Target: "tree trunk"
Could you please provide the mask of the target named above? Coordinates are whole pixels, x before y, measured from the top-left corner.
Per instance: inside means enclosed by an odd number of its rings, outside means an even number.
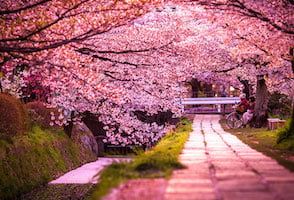
[[[201,87],[200,83],[197,79],[193,78],[190,83],[192,90],[192,98],[197,98],[198,96],[198,92],[201,91]]]
[[[244,87],[245,88],[241,91],[246,94],[246,95],[247,100],[252,93],[252,86],[250,85],[248,80],[241,80],[241,79],[239,76],[238,79],[243,85]]]
[[[68,124],[63,126],[64,130],[64,132],[69,136],[67,137],[71,138],[73,127],[73,122],[71,121],[69,121]]]
[[[203,90],[204,94],[208,97],[214,97],[215,95],[215,91],[212,90],[212,84],[204,83],[203,88]]]
[[[106,132],[104,128],[102,127],[106,126],[101,122],[99,121],[98,116],[95,115],[87,111],[84,113],[84,117],[81,119],[82,121],[89,129],[93,134],[95,136],[106,136]]]
[[[257,80],[256,97],[256,101],[254,114],[253,118],[250,123],[251,127],[259,128],[264,127],[267,125],[268,111],[267,113],[268,107],[268,92],[265,80],[263,75],[259,75],[258,77],[257,75]]]
[[[72,120],[68,121],[68,124],[63,126],[64,131],[68,136],[70,139],[72,134],[73,128],[73,124],[74,126],[72,119],[73,121],[74,114],[75,113],[71,111],[71,119]]]
[[[293,135],[294,133],[294,104],[293,100],[294,102],[294,97],[292,97],[292,113],[290,121],[289,131],[290,135]],[[294,48],[290,48],[290,51],[289,51],[291,58],[292,56],[291,60],[292,72],[294,75]]]
[[[193,78],[189,83],[190,83],[192,90],[192,98],[197,98],[198,96],[200,90],[201,92],[202,87],[201,89],[201,85],[200,83],[197,79]],[[201,105],[192,105],[192,107],[198,107]]]
[[[294,107],[292,104],[292,113],[290,121],[291,119],[290,123],[289,130],[290,135],[293,135],[294,133]]]

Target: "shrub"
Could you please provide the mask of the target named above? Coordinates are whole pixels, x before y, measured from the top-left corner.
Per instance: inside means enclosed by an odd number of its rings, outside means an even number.
[[[36,102],[31,102],[26,104],[27,108],[29,111],[31,120],[45,129],[49,129],[53,127],[50,125],[51,119],[51,114],[49,113],[53,112],[57,117],[59,115],[58,110],[53,108],[47,108],[44,103],[39,101],[34,101]],[[61,128],[61,127],[54,124],[53,128],[56,130],[62,129]]]
[[[293,134],[294,136],[294,119],[292,118],[287,121],[286,125],[278,130],[278,135],[277,144],[278,144],[289,139]]]
[[[29,119],[27,110],[23,104],[19,100],[12,96],[7,94],[0,94],[0,138],[10,138],[10,137],[22,134],[27,130],[29,123]]]
[[[270,95],[269,104],[268,102],[268,107],[270,114],[271,114],[278,117],[282,118],[286,118],[290,117],[291,113],[291,99],[290,99],[285,95],[281,94],[277,92],[274,92],[274,93]]]

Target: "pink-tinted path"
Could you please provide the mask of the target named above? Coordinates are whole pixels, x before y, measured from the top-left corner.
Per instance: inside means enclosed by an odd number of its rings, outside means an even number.
[[[175,170],[169,181],[166,189],[165,200],[207,200],[211,199],[222,200],[267,200],[280,199],[289,200],[294,199],[294,174],[289,171],[272,159],[256,151],[240,141],[239,139],[223,130],[218,122],[220,116],[214,115],[196,115],[193,125],[194,130],[190,135],[180,156],[180,161],[188,168],[183,170]]]
[[[98,173],[107,166],[115,162],[117,163],[123,161],[128,162],[132,160],[133,159],[127,158],[106,158],[100,157],[98,160],[84,165],[65,174],[57,179],[50,182],[49,184],[83,184],[94,183],[94,184],[98,183],[99,178],[99,174]]]

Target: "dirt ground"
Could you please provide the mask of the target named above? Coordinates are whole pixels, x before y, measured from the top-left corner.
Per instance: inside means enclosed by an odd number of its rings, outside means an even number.
[[[118,188],[112,189],[112,190],[109,195],[108,195],[102,199],[104,200],[139,200],[137,199],[144,200],[163,200],[164,198],[165,192],[167,185],[168,180],[161,178],[159,179],[139,179],[131,180],[125,183],[121,184]]]

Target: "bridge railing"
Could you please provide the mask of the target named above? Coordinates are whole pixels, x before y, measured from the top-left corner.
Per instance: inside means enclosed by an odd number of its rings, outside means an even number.
[[[182,104],[185,105],[201,105],[206,104],[204,105],[211,104],[216,104],[214,105],[221,104],[236,104],[240,102],[240,98],[238,97],[202,97],[198,98],[183,98],[182,100]]]
[[[231,105],[236,104],[240,102],[240,98],[238,97],[202,97],[198,98],[183,98],[182,101],[182,105],[184,105],[184,109],[185,113],[187,111],[191,113],[220,113],[224,114],[232,111],[232,106],[225,106],[227,105]],[[215,105],[212,107],[210,106],[206,107],[202,107],[206,105]],[[198,105],[198,107],[191,107],[191,105]],[[191,108],[187,108],[187,106],[189,107]]]
[[[240,91],[236,90],[234,91],[227,91],[223,92],[219,91],[213,91],[197,92],[182,92],[182,97],[187,97],[187,98],[189,97],[194,98],[211,97],[238,97],[240,95]]]

